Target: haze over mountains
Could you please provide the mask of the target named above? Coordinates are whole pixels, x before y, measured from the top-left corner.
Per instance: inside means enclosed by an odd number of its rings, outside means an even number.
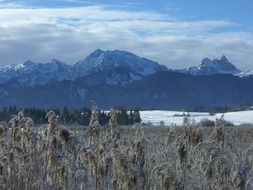
[[[21,64],[12,66],[5,66],[0,68],[0,107],[14,105],[21,107],[59,107],[68,106],[73,107],[88,106],[91,99],[97,101],[100,106],[105,109],[114,106],[119,106],[164,109],[182,109],[190,107],[205,106],[233,106],[245,103],[253,103],[253,79],[251,71],[246,72],[242,72],[233,65],[224,55],[219,59],[214,59],[204,58],[199,66],[195,66],[179,70],[170,70],[165,66],[145,58],[142,58],[129,52],[116,50],[110,51],[103,51],[98,49],[93,52],[89,56],[73,65],[69,65],[53,58],[49,63],[38,63],[31,61],[27,61]]]

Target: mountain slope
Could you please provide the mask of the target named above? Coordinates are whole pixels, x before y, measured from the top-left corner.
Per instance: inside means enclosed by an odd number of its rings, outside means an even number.
[[[29,60],[24,63],[18,65],[12,66],[6,66],[2,68],[0,68],[0,83],[2,84],[7,83],[14,88],[31,87],[38,85],[42,85],[47,83],[52,80],[59,80],[59,81],[70,78],[69,73],[70,75],[70,73],[69,69],[72,67],[58,60],[54,59],[53,58],[50,62],[46,63],[36,63]]]
[[[252,87],[253,83],[253,78],[241,78],[230,75],[194,76],[191,75],[165,71],[166,72],[158,72],[152,75],[147,76],[140,80],[129,83],[123,86],[107,86],[103,85],[89,86],[88,81],[84,78],[79,79],[72,81],[58,81],[52,82],[40,87],[31,88],[19,90],[18,92],[10,92],[8,96],[4,96],[0,97],[0,106],[15,105],[25,107],[35,106],[40,107],[59,107],[68,106],[73,107],[88,106],[91,100],[95,100],[101,108],[107,109],[113,106],[138,107],[145,108],[168,109],[183,109],[191,107],[208,106],[234,106],[246,103],[250,103],[253,104],[253,91]]]
[[[148,59],[139,57],[129,52],[116,50],[110,51],[104,51],[97,49],[95,51],[82,61],[80,61],[73,66],[73,70],[77,77],[78,78],[86,76],[103,76],[103,82],[107,85],[120,85],[128,83],[132,81],[138,80],[146,76],[154,73],[158,71],[164,71],[169,70],[164,66],[159,64]]]

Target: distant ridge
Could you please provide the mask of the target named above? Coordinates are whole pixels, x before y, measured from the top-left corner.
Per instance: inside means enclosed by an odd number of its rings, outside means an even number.
[[[46,85],[29,88],[22,88],[17,91],[9,88],[9,85],[5,86],[0,86],[0,107],[12,105],[20,107],[41,107],[45,108],[52,107],[76,107],[89,106],[91,100],[96,101],[99,106],[104,109],[108,109],[114,106],[123,106],[129,108],[134,108],[136,107],[148,109],[159,109],[180,110],[190,108],[206,106],[208,107],[223,106],[238,106],[246,103],[253,104],[253,78],[241,78],[231,75],[220,74],[205,76],[195,76],[181,73],[166,71],[161,71],[145,77],[140,80],[131,82],[122,86],[118,85],[110,86],[101,85],[97,84],[92,86],[89,84],[90,80],[85,77],[70,81],[56,81],[48,83]]]
[[[214,59],[212,60],[208,58],[204,58],[199,66],[195,66],[189,67],[185,69],[179,70],[179,72],[194,75],[205,75],[224,74],[232,74],[234,75],[240,73],[241,71],[234,66],[227,58],[224,54],[220,59]]]

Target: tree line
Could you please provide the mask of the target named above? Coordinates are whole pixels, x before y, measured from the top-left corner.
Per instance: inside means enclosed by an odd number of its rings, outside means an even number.
[[[57,108],[53,109],[58,116],[58,120],[65,125],[74,124],[88,126],[90,121],[91,115],[92,112],[90,108],[85,107],[81,108],[71,108],[65,107],[62,109]],[[22,111],[23,112],[25,116],[32,118],[35,124],[42,124],[47,122],[45,116],[49,109],[35,108],[26,108],[20,109],[14,106],[9,106],[11,107],[5,107],[0,110],[0,121],[8,121],[15,115],[20,111]],[[135,123],[140,123],[141,121],[140,114],[138,109],[130,110],[129,111],[126,109],[122,107],[117,107],[116,109],[118,110],[117,115],[117,121],[119,125],[131,125]],[[110,117],[108,111],[100,110],[99,111],[99,119],[100,125],[106,125],[109,121]]]
[[[244,103],[246,104],[243,104],[236,106],[205,106],[190,107],[184,110],[186,112],[207,112],[211,114],[209,115],[213,115],[217,113],[224,113],[229,112],[240,111],[251,110],[252,108],[252,104],[248,103]]]

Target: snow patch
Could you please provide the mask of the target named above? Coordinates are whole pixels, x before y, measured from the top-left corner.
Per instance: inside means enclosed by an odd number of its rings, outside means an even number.
[[[196,121],[194,122],[199,122],[204,119],[208,119],[214,121],[217,119],[215,118],[220,118],[222,114],[221,113],[214,115],[210,115],[209,113],[197,112],[185,112],[169,111],[165,111],[155,110],[153,111],[140,111],[140,115],[143,123],[156,125],[160,125],[161,121],[166,125],[178,125],[178,126],[182,125],[183,121],[183,117],[184,113],[185,115],[189,114],[190,119]],[[246,124],[253,124],[253,111],[242,111],[238,112],[229,112],[224,114],[224,116],[225,120],[231,122],[236,125]]]

